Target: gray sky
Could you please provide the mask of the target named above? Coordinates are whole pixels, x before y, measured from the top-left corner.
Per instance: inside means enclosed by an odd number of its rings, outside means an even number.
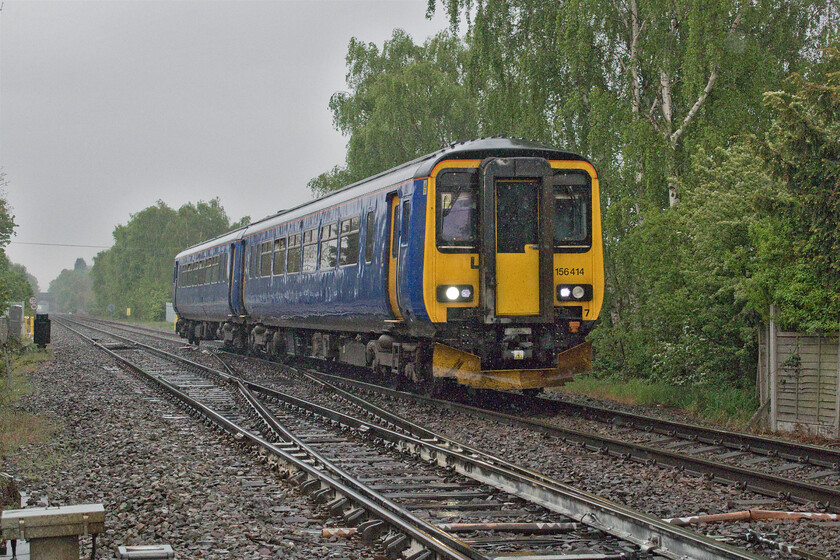
[[[159,199],[173,207],[218,196],[232,220],[248,214],[254,219],[311,198],[306,181],[344,161],[346,139],[333,129],[328,103],[332,93],[345,89],[345,53],[351,36],[380,46],[396,27],[404,29],[419,43],[447,26],[440,12],[433,21],[425,20],[426,0],[222,2],[193,1],[45,2],[5,0],[0,16],[0,159],[9,183],[5,191],[19,227],[6,253],[36,276],[43,291],[63,268],[72,268],[77,256],[89,262],[100,249],[35,245],[29,243],[111,246],[113,228]]]

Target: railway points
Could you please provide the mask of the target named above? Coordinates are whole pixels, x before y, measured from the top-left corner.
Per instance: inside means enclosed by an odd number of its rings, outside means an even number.
[[[230,356],[229,355],[221,357],[224,361],[234,364],[234,371],[240,371],[247,372],[248,378],[253,377],[257,379],[264,379],[258,383],[264,382],[268,378],[274,379],[272,386],[283,388],[285,390],[293,387],[296,391],[313,392],[311,388],[307,390],[301,388],[301,374],[293,371],[289,370],[288,366],[280,366],[258,361],[254,361],[254,358],[247,358],[239,356]],[[200,362],[214,369],[222,369],[218,359],[210,352],[202,350],[187,349],[182,341],[180,345],[176,344],[172,344],[169,338],[169,342],[162,346],[170,351],[188,356],[193,360]],[[334,404],[336,397],[328,397],[324,390],[315,390],[316,397],[320,393],[320,397]],[[745,493],[740,491],[730,493],[730,496],[748,496],[749,493]],[[141,333],[127,326],[122,329],[133,330],[138,333],[136,337],[146,336],[148,333]],[[149,344],[154,344],[160,347],[164,340],[158,340],[155,342],[149,342]],[[393,420],[387,420],[384,425],[390,424],[392,427],[396,425]],[[757,527],[756,529],[766,535],[765,527]],[[686,514],[686,510],[678,511],[673,511],[672,513]],[[385,397],[385,402],[389,404],[392,397]],[[405,404],[401,404],[396,407],[400,409],[405,409]],[[597,461],[593,461],[593,466],[598,467],[596,466]],[[442,409],[438,409],[438,413],[443,413]],[[511,434],[516,433],[516,430],[511,430]],[[155,341],[153,337],[146,340]],[[254,373],[254,371],[258,372],[263,371],[263,373]],[[340,406],[338,410],[343,410]],[[650,469],[646,465],[645,469]],[[399,401],[404,400],[400,397]],[[418,423],[423,424],[422,420]],[[764,548],[768,547],[765,543]],[[729,539],[733,539],[730,535]]]

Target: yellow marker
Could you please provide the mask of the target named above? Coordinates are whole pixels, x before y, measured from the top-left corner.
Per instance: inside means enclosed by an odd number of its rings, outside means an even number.
[[[127,308],[126,311],[126,315],[127,317],[131,316],[131,308]]]

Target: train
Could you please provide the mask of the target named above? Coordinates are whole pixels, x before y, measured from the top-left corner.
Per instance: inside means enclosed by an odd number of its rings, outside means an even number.
[[[188,248],[174,257],[173,298],[179,334],[196,345],[202,340],[221,340],[224,348],[278,360],[296,357],[314,358],[368,368],[390,378],[428,385],[455,383],[479,389],[536,391],[566,383],[577,373],[591,368],[591,349],[586,337],[599,315],[604,297],[604,272],[598,176],[593,165],[582,156],[523,139],[495,137],[458,142],[308,202]]]

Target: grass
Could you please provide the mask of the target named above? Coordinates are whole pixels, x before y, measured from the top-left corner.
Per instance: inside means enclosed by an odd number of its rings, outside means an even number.
[[[699,420],[731,427],[744,427],[757,408],[753,390],[744,388],[724,388],[712,385],[687,387],[668,385],[637,379],[598,378],[590,376],[585,376],[563,386],[562,392],[610,400],[633,405],[662,407],[682,412]]]
[[[31,392],[32,388],[27,375],[38,368],[40,364],[53,358],[52,351],[33,350],[29,348],[19,356],[10,356],[11,374],[11,388],[9,388],[5,362],[0,352],[0,413],[0,457],[14,453],[22,447],[29,444],[47,441],[55,431],[55,425],[46,418],[23,411],[16,406],[21,397]]]

